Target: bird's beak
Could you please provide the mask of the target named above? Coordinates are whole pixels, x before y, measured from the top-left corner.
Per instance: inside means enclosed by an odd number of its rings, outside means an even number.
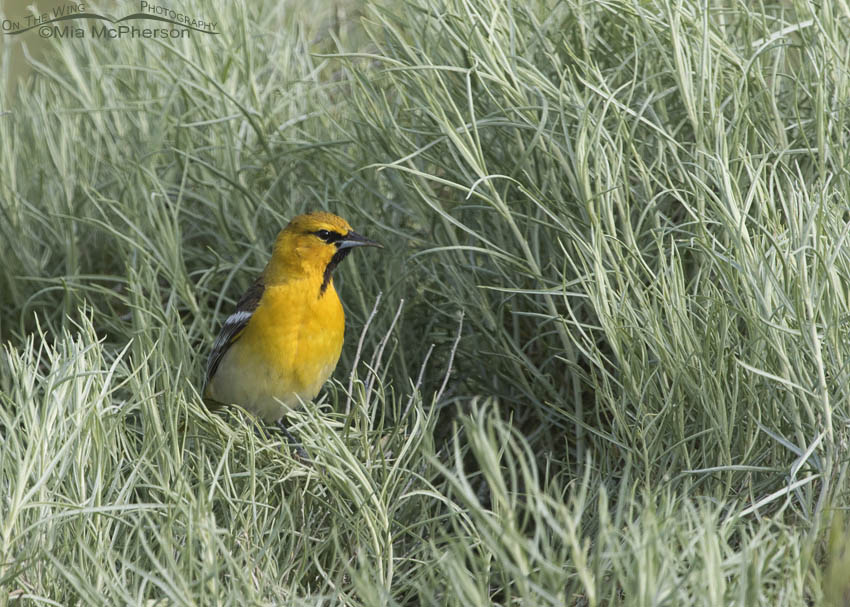
[[[380,248],[383,248],[383,245],[375,241],[366,238],[360,235],[355,232],[351,231],[341,239],[337,241],[337,250],[345,249],[362,246],[372,246]]]

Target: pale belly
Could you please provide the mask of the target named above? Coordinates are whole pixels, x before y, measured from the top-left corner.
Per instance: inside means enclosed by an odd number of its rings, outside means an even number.
[[[296,302],[309,305],[263,305],[258,308],[245,331],[224,356],[208,387],[207,395],[223,404],[237,404],[267,421],[276,421],[283,416],[287,408],[298,406],[300,400],[313,400],[336,367],[341,351],[344,332],[344,319],[341,304],[331,287],[320,301]]]

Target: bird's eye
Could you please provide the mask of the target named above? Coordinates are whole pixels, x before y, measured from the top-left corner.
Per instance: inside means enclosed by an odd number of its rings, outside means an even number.
[[[326,242],[328,242],[330,238],[331,234],[328,230],[320,230],[314,233],[318,236],[318,237]]]

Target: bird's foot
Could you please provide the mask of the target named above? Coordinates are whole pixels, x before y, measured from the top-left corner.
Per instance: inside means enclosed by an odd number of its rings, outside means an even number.
[[[295,456],[305,464],[311,464],[312,462],[299,440],[289,431],[285,423],[280,419],[275,422],[276,427],[283,433],[292,447],[295,453]]]

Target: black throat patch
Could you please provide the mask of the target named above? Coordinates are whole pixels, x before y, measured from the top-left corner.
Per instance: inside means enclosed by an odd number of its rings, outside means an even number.
[[[346,248],[337,250],[327,265],[324,271],[322,284],[319,291],[319,297],[321,297],[325,292],[331,280],[333,271],[339,264],[350,252],[352,248]]]

